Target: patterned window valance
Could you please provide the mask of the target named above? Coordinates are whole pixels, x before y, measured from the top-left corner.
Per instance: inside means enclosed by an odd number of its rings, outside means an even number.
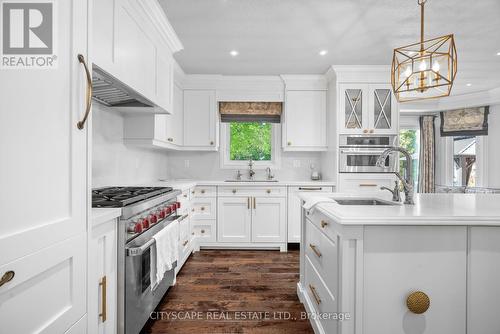
[[[488,135],[488,122],[489,106],[484,107],[467,108],[442,112],[440,113],[441,119],[441,124],[440,128],[441,136],[473,136]]]
[[[280,123],[282,110],[282,102],[219,102],[219,111],[222,122],[257,122]]]

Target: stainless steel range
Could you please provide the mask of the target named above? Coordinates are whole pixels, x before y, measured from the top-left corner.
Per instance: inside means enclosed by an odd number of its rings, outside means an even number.
[[[150,277],[151,269],[151,248],[154,244],[153,236],[168,225],[177,220],[181,220],[186,217],[177,215],[177,211],[180,207],[180,203],[176,201],[176,197],[182,192],[168,187],[108,187],[92,190],[92,207],[118,207],[122,209],[118,230],[118,265],[117,269],[118,305],[118,333],[138,334],[148,319],[151,313],[174,281],[176,263],[174,263],[171,270],[165,273],[163,280],[152,290]]]

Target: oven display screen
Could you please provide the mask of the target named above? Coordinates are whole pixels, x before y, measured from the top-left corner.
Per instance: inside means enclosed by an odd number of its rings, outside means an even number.
[[[375,167],[377,161],[379,157],[379,155],[347,155],[347,166],[354,166],[352,167],[360,166]],[[385,166],[389,168],[389,156],[385,161]]]

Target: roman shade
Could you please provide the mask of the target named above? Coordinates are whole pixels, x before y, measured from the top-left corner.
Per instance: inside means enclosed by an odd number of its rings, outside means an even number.
[[[488,122],[489,106],[484,107],[467,108],[442,112],[440,113],[441,119],[441,124],[440,128],[441,136],[469,136],[488,135]]]
[[[282,110],[282,102],[219,102],[219,111],[221,119],[221,122],[257,122],[280,123]]]

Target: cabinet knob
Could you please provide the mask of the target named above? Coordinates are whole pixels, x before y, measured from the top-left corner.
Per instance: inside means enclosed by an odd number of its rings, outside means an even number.
[[[328,222],[327,222],[323,220],[321,220],[321,227],[324,228],[327,226],[328,226]]]
[[[200,231],[203,235],[205,232],[205,230],[203,229]]]
[[[235,189],[233,189],[232,192],[234,194],[238,191]]]
[[[270,191],[272,190],[268,189],[265,191],[269,194],[272,192]]]
[[[186,246],[188,242],[188,240],[186,240],[183,242],[183,246]]]
[[[15,274],[15,272],[13,271],[6,271],[2,277],[1,276],[0,283],[0,287],[9,282],[14,278]]]
[[[191,235],[195,235],[194,231],[193,233],[192,231]]]
[[[289,140],[287,143],[288,146],[291,146],[292,144],[291,140],[290,142]]]
[[[421,291],[416,291],[412,293],[407,297],[406,304],[409,310],[413,313],[417,314],[421,314],[425,313],[428,309],[430,305],[430,299],[427,294]]]
[[[200,209],[202,210],[200,211],[204,211],[205,209],[206,208],[202,206]]]
[[[193,191],[191,191],[192,194],[196,194],[195,193],[194,189]]]
[[[193,207],[191,211],[194,212],[195,210]]]
[[[214,142],[212,141],[210,141],[210,145],[214,145]]]
[[[169,142],[173,142],[173,138],[169,138],[167,139]]]
[[[363,133],[367,134],[365,133],[368,133],[368,129],[364,129],[363,132]]]
[[[186,198],[187,198],[187,194],[184,194],[183,197]]]
[[[202,188],[201,193],[204,194],[205,192],[204,188],[203,190]]]
[[[370,131],[370,133],[374,133],[374,129],[370,129],[369,133]]]

